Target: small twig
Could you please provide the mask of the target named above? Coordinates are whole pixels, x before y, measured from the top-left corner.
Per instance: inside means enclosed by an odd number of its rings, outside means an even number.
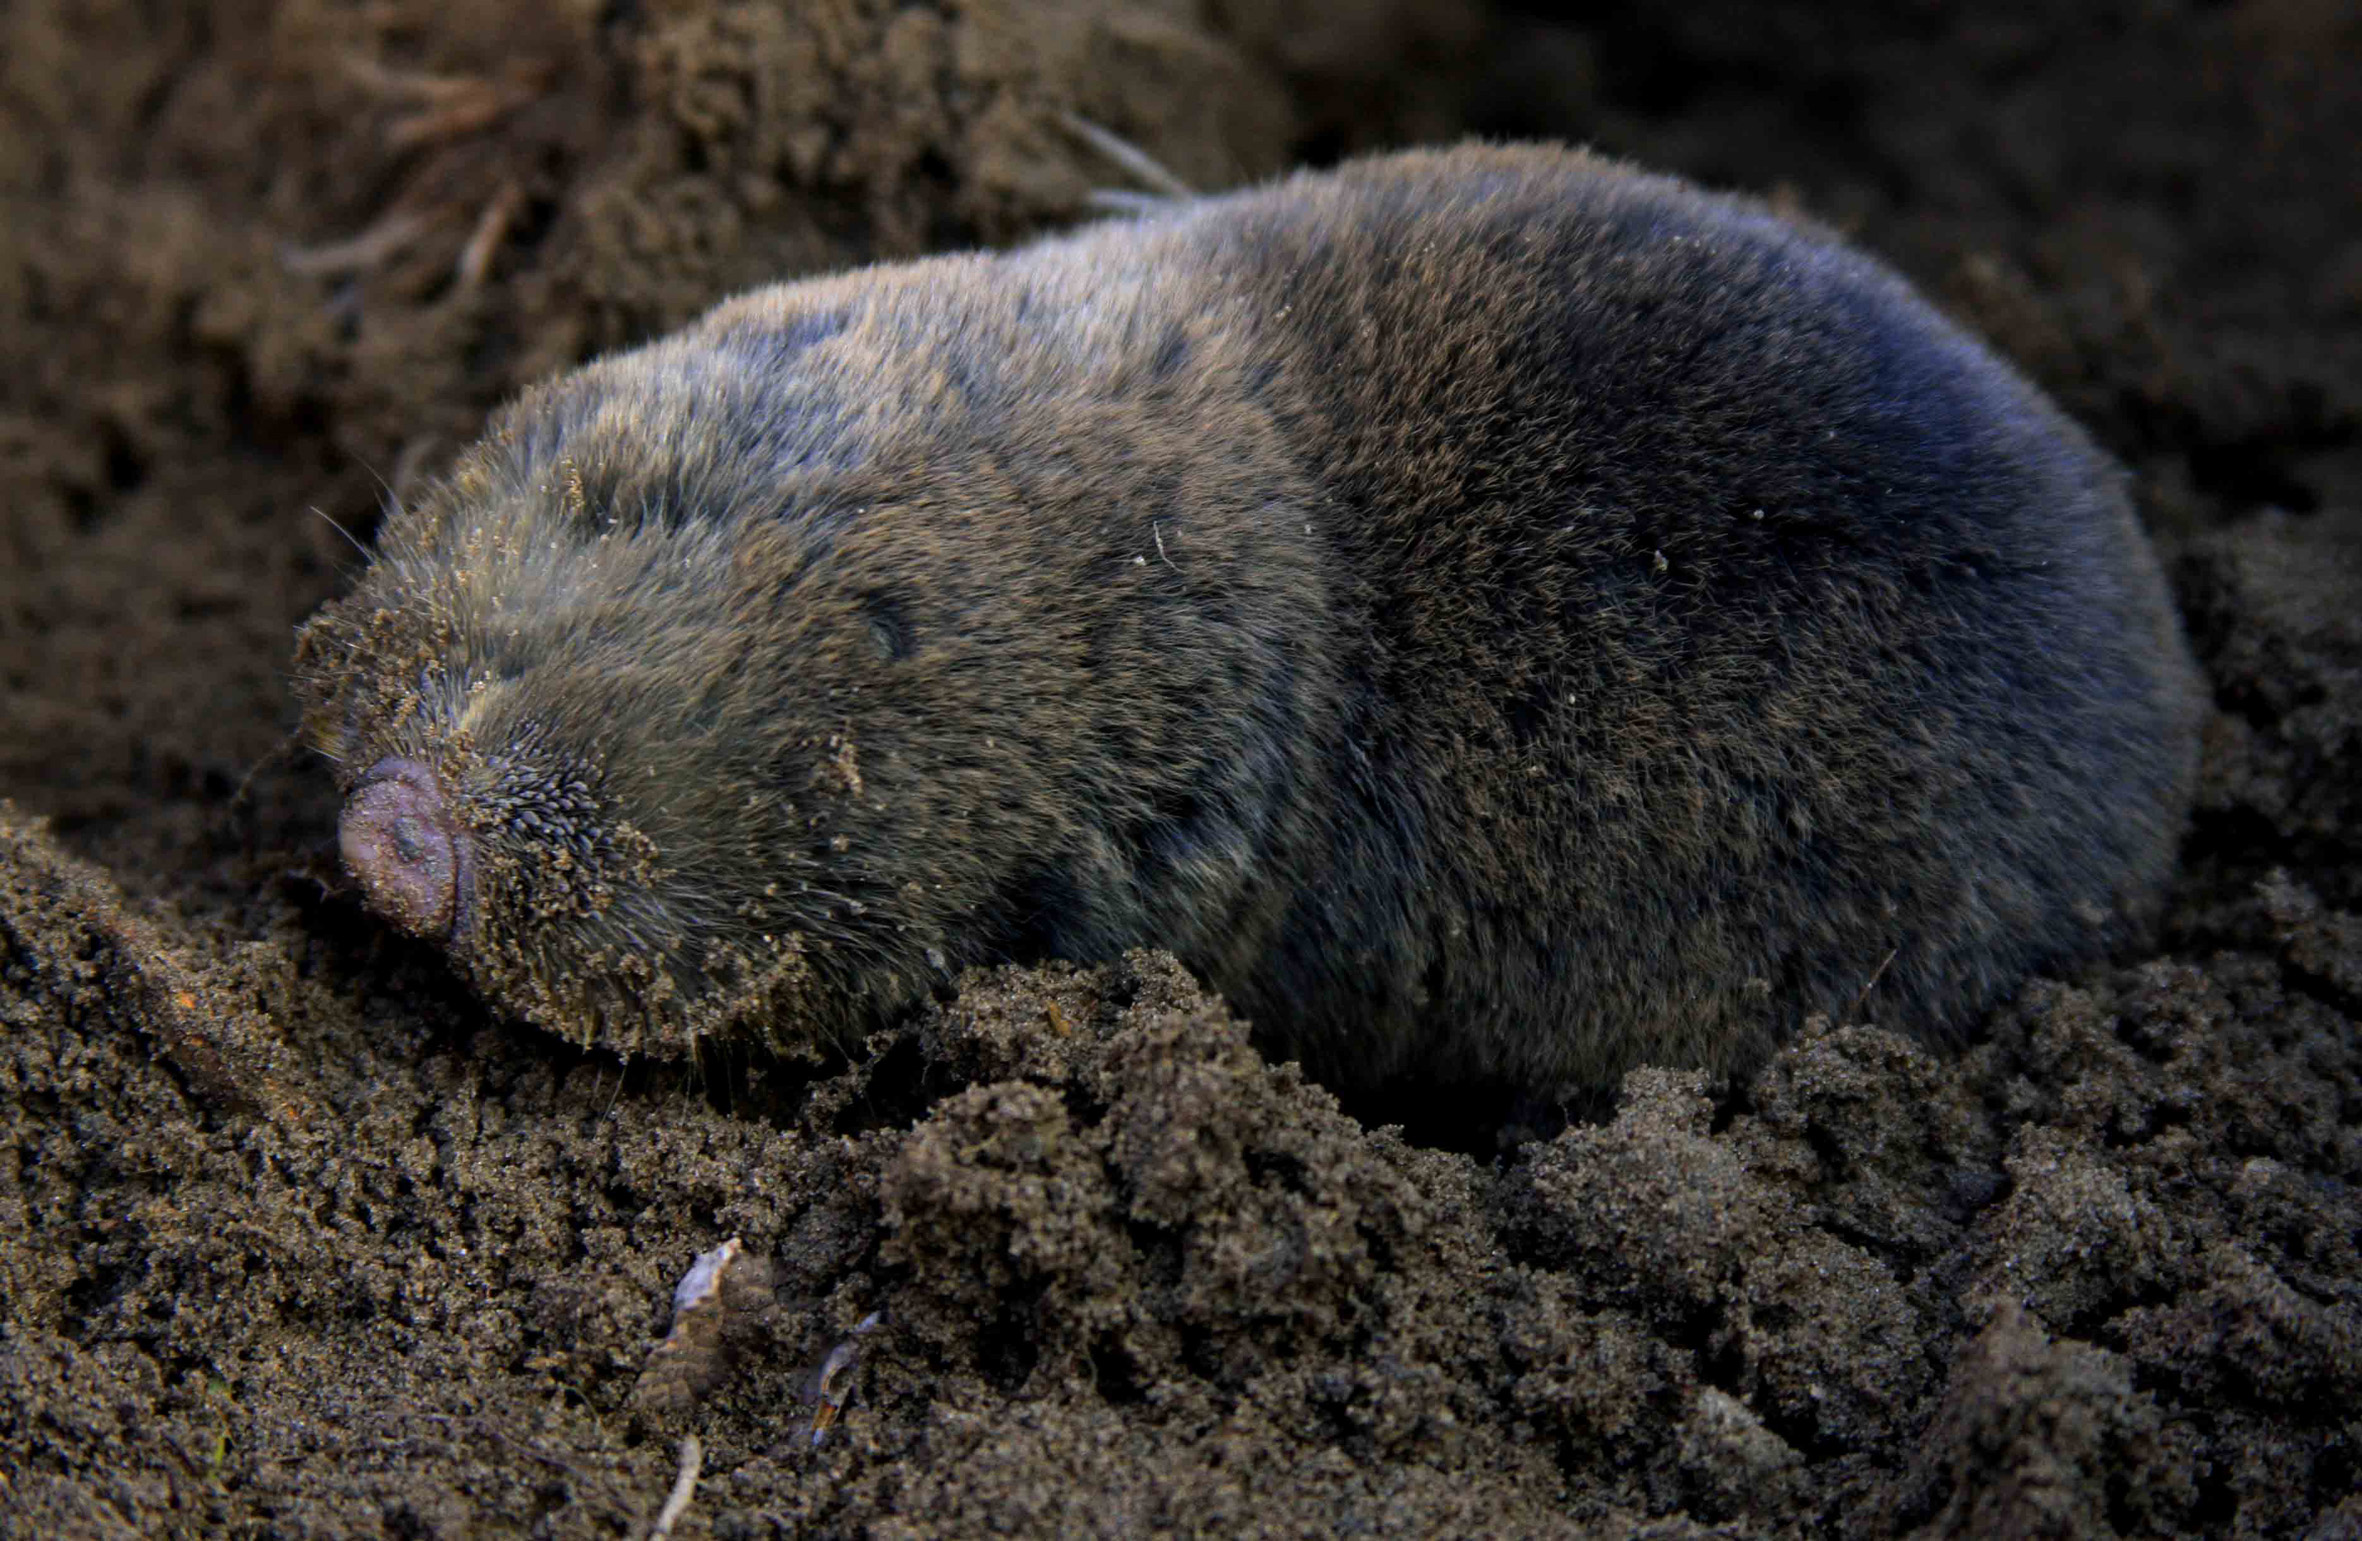
[[[348,73],[358,84],[380,98],[414,104],[417,109],[390,125],[385,136],[389,148],[404,150],[461,138],[490,128],[508,114],[546,93],[553,72],[546,63],[513,65],[496,78],[471,75],[442,75],[390,68],[357,55],[345,60]]]
[[[1062,110],[1058,115],[1063,127],[1165,199],[1188,201],[1198,196],[1195,190],[1136,146],[1072,112]]]
[[[470,290],[481,286],[488,274],[493,260],[525,202],[525,192],[521,184],[512,180],[505,183],[491,202],[486,206],[455,264],[455,280],[461,289]]]
[[[1847,1010],[1846,1017],[1850,1019],[1856,1017],[1871,992],[1899,952],[1899,947],[1890,950],[1873,971]]]
[[[477,76],[438,75],[422,71],[391,68],[360,54],[349,54],[341,61],[347,74],[360,86],[381,97],[416,101],[434,105],[446,105],[467,100],[482,90],[484,82]]]
[[[686,1512],[694,1496],[702,1465],[702,1445],[695,1433],[683,1437],[679,1449],[679,1466],[675,1480],[648,1535],[648,1541],[668,1541],[676,1524]]]
[[[885,1314],[882,1309],[871,1313],[854,1326],[849,1336],[833,1347],[808,1380],[808,1399],[815,1403],[808,1436],[810,1448],[822,1447],[853,1393],[861,1339],[885,1326]]]
[[[309,247],[283,247],[278,255],[283,269],[304,277],[339,277],[379,267],[410,246],[429,229],[431,221],[416,212],[395,211],[388,214],[360,234],[341,241]]]

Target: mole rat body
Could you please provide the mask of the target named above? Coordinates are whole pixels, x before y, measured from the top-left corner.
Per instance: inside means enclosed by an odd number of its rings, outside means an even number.
[[[769,288],[726,303],[683,332],[529,390],[426,500],[391,516],[359,589],[307,625],[297,663],[308,733],[345,782],[344,857],[380,911],[442,944],[491,1000],[575,1040],[673,1054],[726,1030],[789,1047],[876,1024],[969,964],[1169,947],[1313,1073],[1348,1087],[1411,1074],[1588,1088],[1641,1061],[1743,1070],[1806,1013],[1847,1007],[1931,1034],[1962,1029],[2034,968],[2090,956],[2155,906],[2193,781],[2196,676],[2117,472],[2043,397],[1880,266],[1762,208],[1561,149],[1471,147],[1374,159],[1000,254],[947,257]]]

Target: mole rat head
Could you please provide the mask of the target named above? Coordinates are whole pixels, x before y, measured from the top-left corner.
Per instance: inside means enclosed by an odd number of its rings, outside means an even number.
[[[829,774],[831,725],[801,717],[796,702],[828,694],[831,655],[803,607],[780,603],[795,557],[778,519],[733,517],[729,483],[684,475],[677,446],[661,475],[641,463],[651,452],[581,423],[558,435],[546,392],[520,406],[424,502],[390,516],[362,582],[304,626],[295,665],[306,739],[334,764],[346,797],[338,836],[343,862],[372,908],[400,929],[437,942],[496,1004],[576,1040],[631,1052],[683,1053],[705,1035],[751,1021],[783,1048],[840,1030],[811,962],[818,941],[862,904],[827,872],[832,802],[847,798],[846,774]]]

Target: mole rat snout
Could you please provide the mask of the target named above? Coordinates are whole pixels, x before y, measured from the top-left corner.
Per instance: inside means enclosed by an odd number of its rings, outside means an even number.
[[[348,799],[340,821],[340,850],[345,867],[361,885],[370,906],[408,932],[432,939],[445,939],[453,929],[468,864],[466,836],[456,826],[434,772],[420,760],[393,756],[374,765]]]

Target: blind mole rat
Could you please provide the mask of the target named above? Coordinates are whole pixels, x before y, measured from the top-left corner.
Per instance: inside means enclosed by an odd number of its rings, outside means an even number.
[[[390,515],[356,590],[305,625],[295,667],[307,738],[337,766],[343,859],[380,913],[443,946],[492,1002],[586,1045],[676,1055],[723,1031],[790,1048],[876,1024],[967,965],[1167,946],[1252,1019],[1267,1044],[1341,1089],[1409,1076],[1593,1089],[1641,1061],[1743,1071],[1808,1012],[1845,1008],[1876,975],[1870,1015],[1936,1036],[1960,1031],[2033,969],[2092,956],[2154,911],[2194,781],[2197,676],[2116,468],[2039,393],[1877,263],[1765,208],[1558,147],[1469,147],[1375,158],[993,254],[894,264],[748,293],[677,334],[529,389],[426,499]]]

